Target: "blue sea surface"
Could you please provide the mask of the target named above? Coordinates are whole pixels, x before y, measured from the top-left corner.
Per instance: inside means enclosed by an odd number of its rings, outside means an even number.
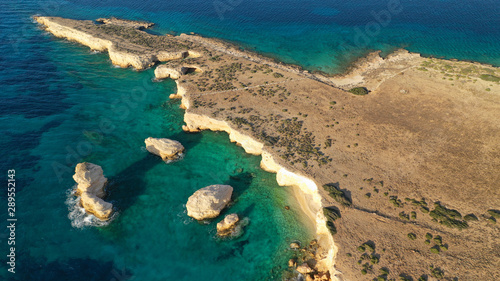
[[[427,55],[478,61],[500,66],[500,12],[498,2],[493,0],[347,1],[250,0],[246,1],[173,1],[87,0],[82,1],[44,0],[12,1],[0,0],[0,101],[0,149],[2,158],[0,171],[6,175],[9,169],[16,169],[16,274],[7,273],[8,233],[6,228],[7,210],[6,192],[0,192],[0,227],[0,280],[279,280],[293,252],[288,249],[289,243],[297,240],[305,243],[314,236],[289,188],[276,186],[275,176],[259,169],[260,157],[245,154],[243,149],[229,142],[227,134],[212,132],[188,135],[181,130],[183,114],[178,101],[169,101],[168,96],[176,91],[174,81],[154,82],[152,69],[140,72],[112,67],[106,54],[92,53],[88,48],[56,38],[44,32],[30,18],[35,14],[85,19],[113,16],[156,22],[153,32],[172,33],[193,32],[234,42],[245,48],[314,70],[336,73],[342,72],[352,61],[372,50],[382,50],[384,54],[401,47]],[[230,240],[219,240],[215,234],[215,223],[201,224],[187,217],[184,205],[191,194],[199,188],[216,183],[230,184],[235,187],[234,202],[225,213],[235,212],[248,219],[249,223],[241,237]],[[109,182],[109,199],[118,209],[110,224],[98,226],[78,209],[70,191],[75,184],[72,178],[75,165],[83,160],[102,165]],[[144,139],[151,136],[178,139],[187,149],[181,161],[166,163],[145,151]]]

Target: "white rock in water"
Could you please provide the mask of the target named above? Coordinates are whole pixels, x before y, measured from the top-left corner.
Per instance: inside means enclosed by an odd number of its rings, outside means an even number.
[[[217,217],[221,211],[230,201],[233,190],[232,186],[226,185],[210,185],[199,190],[189,197],[186,207],[188,212],[188,216],[192,217],[198,220],[208,219]]]
[[[86,212],[94,215],[101,220],[107,220],[111,216],[113,209],[113,205],[101,199],[105,196],[105,190],[104,190],[107,180],[104,176],[102,168],[98,165],[85,162],[77,164],[73,178],[78,184],[76,191],[76,195],[80,195],[80,203]]]
[[[104,198],[105,194],[104,188],[108,180],[104,177],[102,168],[98,165],[90,163],[85,162],[77,164],[73,178],[78,184],[77,189],[77,195],[87,192],[95,195],[100,198]]]
[[[81,201],[80,201],[82,206],[87,212],[92,214],[98,218],[102,220],[108,220],[112,213],[113,209],[113,205],[105,201],[93,194],[86,192],[81,194]]]
[[[220,236],[227,236],[232,234],[233,230],[236,226],[236,225],[239,221],[239,218],[237,214],[233,213],[234,214],[230,214],[226,215],[224,219],[217,224],[217,234]]]
[[[164,160],[172,160],[178,158],[179,154],[183,152],[184,148],[181,143],[177,141],[164,138],[154,138],[150,137],[145,140],[146,148],[149,152],[159,156]]]

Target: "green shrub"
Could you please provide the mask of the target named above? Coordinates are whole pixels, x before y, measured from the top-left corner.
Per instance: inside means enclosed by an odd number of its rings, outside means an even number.
[[[390,196],[390,197],[389,201],[396,207],[402,208],[403,206],[403,204],[401,200],[396,196]]]
[[[383,275],[379,276],[378,276],[376,280],[379,281],[383,281],[387,280],[387,276]]]
[[[439,279],[443,278],[444,276],[444,271],[439,268],[431,266],[430,267],[431,275],[436,278]]]
[[[276,78],[280,78],[284,76],[280,73],[276,73],[278,72],[274,73],[273,72],[273,76]]]
[[[444,251],[447,251],[448,249],[448,245],[439,245],[440,249]]]
[[[360,252],[365,252],[366,250],[365,246],[363,245],[360,246],[356,249]]]
[[[361,274],[366,275],[367,274],[367,270],[366,269],[362,269],[361,272]]]
[[[431,243],[430,240],[425,240],[424,243],[426,244],[430,244]]]
[[[411,219],[415,220],[417,217],[416,212],[412,211],[411,214]]]
[[[496,224],[497,221],[496,220],[494,217],[491,217],[487,218],[487,221],[493,224]]]
[[[440,250],[441,249],[437,246],[430,248],[430,252],[435,254],[439,254]]]
[[[372,264],[378,264],[379,262],[379,258],[376,256],[372,255],[370,261]]]
[[[500,218],[500,211],[491,209],[487,211],[489,215],[495,218]]]
[[[420,209],[421,212],[424,213],[429,213],[429,209],[427,207],[423,206],[421,206]]]
[[[326,184],[324,185],[323,186],[324,190],[328,192],[331,197],[336,201],[342,205],[347,207],[351,206],[352,203],[342,190],[341,190],[334,184]]]
[[[366,192],[365,197],[369,199],[371,197],[371,193],[367,193]]]
[[[418,281],[427,281],[428,280],[426,276],[423,275],[419,277]]]
[[[406,212],[401,212],[399,213],[399,217],[402,221],[403,220],[409,221],[410,219],[409,215],[407,214],[404,213]]]
[[[495,82],[500,82],[500,77],[495,76],[490,74],[483,74],[479,76],[479,78],[486,81]]]
[[[407,235],[410,240],[416,240],[417,237],[416,234],[412,233],[408,233]]]
[[[382,268],[379,270],[381,276],[382,275],[387,275],[389,274],[389,270],[386,268]]]
[[[467,221],[478,221],[477,215],[476,217],[474,214],[467,214],[469,215],[464,216],[464,220]]]
[[[432,237],[432,234],[428,233],[425,235],[425,238],[429,240],[432,239],[433,235]]]
[[[436,236],[435,236],[433,240],[434,240],[434,241],[437,245],[441,245],[442,243],[442,237],[438,235]]]
[[[441,224],[448,227],[452,228],[456,228],[461,230],[469,227],[466,221],[462,221],[462,216],[458,211],[446,208],[439,203],[435,203],[435,209],[429,213],[430,216]]]
[[[370,253],[374,252],[375,250],[375,246],[374,244],[370,242],[367,242],[362,245],[363,246],[364,246],[366,250]]]
[[[369,92],[367,88],[363,87],[355,87],[357,88],[353,88],[349,90],[349,92],[355,95],[367,95]]]
[[[337,232],[334,222],[336,219],[340,218],[340,214],[339,211],[336,210],[331,208],[323,208],[323,212],[327,220],[326,223],[326,225],[332,235],[335,235]]]

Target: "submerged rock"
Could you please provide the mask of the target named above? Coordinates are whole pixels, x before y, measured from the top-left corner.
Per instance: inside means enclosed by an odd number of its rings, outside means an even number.
[[[180,154],[185,150],[181,143],[177,141],[164,138],[154,138],[150,137],[145,140],[146,148],[149,152],[159,156],[164,160],[173,160],[178,158]]]
[[[211,185],[198,190],[189,197],[186,207],[188,212],[188,216],[192,217],[198,220],[208,219],[217,217],[224,208],[230,201],[233,190],[232,186],[226,185]]]
[[[93,214],[93,215],[102,220],[107,220],[111,216],[113,209],[113,205],[101,199],[105,196],[105,191],[104,189],[108,180],[104,177],[102,168],[98,165],[85,162],[77,164],[73,178],[78,183],[75,194],[80,196],[80,203],[87,213]]]
[[[220,236],[228,236],[232,234],[236,227],[238,222],[239,222],[239,218],[237,214],[229,214],[221,221],[217,224],[217,234]]]

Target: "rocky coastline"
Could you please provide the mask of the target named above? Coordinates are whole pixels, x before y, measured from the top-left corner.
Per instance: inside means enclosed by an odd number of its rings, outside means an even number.
[[[328,271],[332,280],[353,280],[427,275],[436,263],[461,279],[478,278],[485,281],[496,268],[485,258],[495,253],[484,244],[499,240],[495,235],[497,228],[485,219],[471,225],[465,235],[427,214],[443,209],[440,204],[446,204],[445,210],[482,214],[489,208],[498,208],[495,173],[500,165],[500,127],[492,120],[499,120],[500,69],[474,63],[423,58],[402,49],[383,59],[377,52],[355,63],[347,74],[332,76],[313,73],[242,50],[228,43],[195,35],[165,36],[151,35],[140,30],[145,25],[116,24],[102,20],[100,26],[92,22],[58,18],[34,17],[50,33],[101,51],[108,51],[112,64],[141,70],[163,62],[155,70],[156,79],[175,79],[178,90],[171,98],[181,98],[181,108],[186,109],[183,130],[194,133],[203,130],[224,131],[248,153],[262,156],[261,168],[274,173],[280,186],[296,186],[296,195],[304,212],[315,225],[318,249],[316,255],[318,272]],[[409,231],[416,238],[431,232],[447,237],[454,246],[446,253],[435,255],[422,244],[408,244]],[[467,272],[458,256],[465,256],[473,266],[486,266],[483,276]],[[461,182],[475,188],[457,191],[455,182]],[[362,86],[368,95],[360,96],[352,89]],[[371,249],[357,260],[356,249]],[[469,203],[472,197],[477,199],[474,205]],[[433,210],[426,202],[435,202]],[[404,203],[397,196],[407,199]],[[363,262],[366,257],[372,262]]]

